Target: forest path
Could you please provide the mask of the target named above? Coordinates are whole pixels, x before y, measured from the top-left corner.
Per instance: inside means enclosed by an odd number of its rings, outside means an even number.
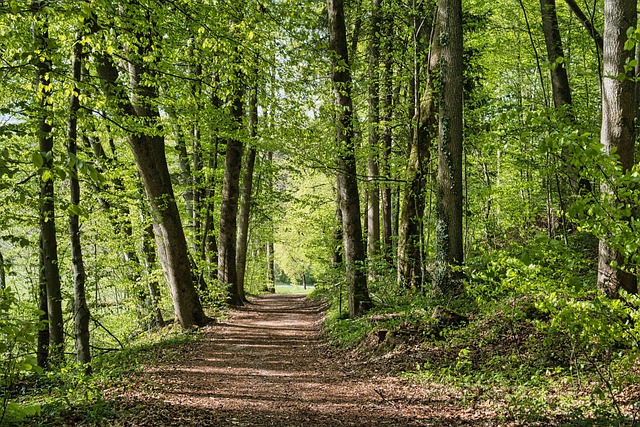
[[[332,357],[322,331],[323,305],[302,295],[276,295],[257,296],[246,306],[237,310],[224,322],[205,329],[204,338],[180,350],[179,359],[146,368],[141,383],[144,387],[134,387],[120,397],[121,409],[117,425],[154,426],[472,426],[498,425],[470,408],[462,408],[454,395],[443,389],[425,388],[413,384],[408,380],[377,373],[345,357]]]

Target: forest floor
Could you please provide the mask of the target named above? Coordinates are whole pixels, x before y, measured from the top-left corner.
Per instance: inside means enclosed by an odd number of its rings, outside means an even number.
[[[378,364],[371,366],[345,353],[332,351],[321,329],[325,308],[321,302],[310,300],[302,295],[277,295],[256,296],[244,307],[234,311],[228,319],[205,329],[202,338],[173,352],[147,368],[124,388],[107,392],[108,399],[117,401],[115,419],[109,420],[110,425],[131,426],[480,426],[506,425],[497,421],[494,408],[463,405],[455,392],[441,385],[422,386],[388,372]]]

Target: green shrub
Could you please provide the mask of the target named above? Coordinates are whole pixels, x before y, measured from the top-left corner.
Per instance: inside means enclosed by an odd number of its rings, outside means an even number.
[[[17,304],[17,300],[10,288],[0,290],[0,424],[6,419],[11,420],[21,420],[27,416],[39,413],[39,406],[22,404],[12,400],[12,390],[23,374],[34,372],[40,372],[33,350],[38,331],[46,325],[36,320],[41,313],[32,311],[26,313],[28,318],[20,318],[15,315],[20,311],[14,308]]]

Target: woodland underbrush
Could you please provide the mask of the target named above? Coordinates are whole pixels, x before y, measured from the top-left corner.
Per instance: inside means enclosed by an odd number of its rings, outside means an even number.
[[[497,420],[518,425],[626,425],[638,425],[640,398],[639,318],[640,297],[623,293],[619,299],[608,299],[595,289],[593,240],[576,233],[568,243],[538,235],[526,242],[514,243],[498,250],[477,246],[468,260],[464,292],[460,295],[435,298],[429,291],[407,290],[391,292],[395,285],[392,277],[372,283],[370,290],[378,305],[360,319],[348,319],[334,307],[327,317],[325,327],[332,345],[382,369],[398,372],[425,384],[440,383],[456,389],[462,403],[473,406],[487,404],[494,408]]]
[[[104,313],[95,316],[94,338],[102,336],[103,341],[96,339],[93,349],[94,356],[90,365],[91,374],[87,374],[87,366],[81,366],[72,362],[60,364],[44,371],[36,365],[33,347],[38,331],[43,326],[30,319],[37,318],[32,312],[25,312],[23,317],[17,317],[15,307],[21,303],[6,289],[0,301],[0,327],[2,334],[0,345],[3,356],[0,360],[0,425],[14,426],[77,425],[104,425],[103,420],[111,419],[115,412],[112,391],[125,392],[132,385],[132,379],[146,365],[161,360],[170,360],[178,357],[187,344],[198,338],[199,331],[184,332],[177,324],[168,321],[163,328],[149,328],[135,311],[117,312],[117,319]],[[209,315],[219,318],[225,314],[216,306],[214,311],[209,311]],[[70,353],[67,359],[73,359]]]

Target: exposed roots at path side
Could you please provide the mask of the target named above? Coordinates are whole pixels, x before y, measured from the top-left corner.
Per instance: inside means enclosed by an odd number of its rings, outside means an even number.
[[[184,348],[178,361],[166,362],[146,369],[141,380],[119,397],[120,416],[113,422],[121,426],[487,426],[497,425],[490,411],[460,406],[458,396],[441,386],[421,387],[407,380],[376,372],[343,357],[330,357],[322,331],[323,305],[299,295],[266,295],[255,298],[246,307],[236,310],[226,322],[206,328],[204,338]]]

